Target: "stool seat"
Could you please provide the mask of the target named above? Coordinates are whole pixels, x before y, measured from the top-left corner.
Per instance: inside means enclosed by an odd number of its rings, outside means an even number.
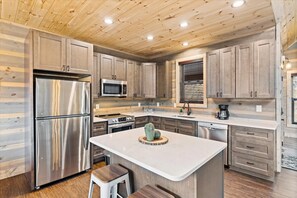
[[[111,164],[113,165],[109,165],[93,171],[92,170],[92,174],[103,182],[107,183],[120,177],[128,173],[128,170],[122,167],[117,164]]]
[[[93,190],[94,183],[98,185],[100,188],[100,197],[103,198],[110,198],[110,195],[112,195],[112,198],[117,198],[118,184],[124,182],[126,187],[127,195],[131,195],[131,190],[129,178],[129,171],[126,169],[117,164],[113,164],[98,169],[93,171],[91,175],[90,183],[90,187],[89,191],[88,198],[92,198]]]
[[[174,196],[156,187],[148,185],[146,185],[146,186],[140,189],[134,193],[129,196],[128,198],[174,198]]]

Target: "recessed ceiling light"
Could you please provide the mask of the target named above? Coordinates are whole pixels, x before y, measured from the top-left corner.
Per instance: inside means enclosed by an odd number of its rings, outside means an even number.
[[[182,45],[184,46],[188,46],[190,44],[187,42],[183,42]]]
[[[105,17],[104,22],[109,25],[112,24],[113,24],[113,20],[110,18],[106,18]]]
[[[151,35],[148,35],[147,38],[148,41],[151,41],[155,38]]]
[[[188,26],[188,23],[185,21],[180,23],[180,27],[182,27],[183,28]]]
[[[242,6],[245,2],[244,0],[236,0],[232,3],[232,7],[235,8]]]

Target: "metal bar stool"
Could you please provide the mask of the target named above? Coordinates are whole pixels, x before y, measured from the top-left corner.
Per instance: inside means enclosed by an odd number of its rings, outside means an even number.
[[[130,183],[128,170],[122,167],[117,164],[113,164],[98,169],[93,171],[92,172],[91,176],[89,193],[88,198],[91,198],[93,193],[93,186],[95,182],[100,188],[100,197],[103,198],[109,198],[111,194],[111,190],[112,192],[112,197],[115,198],[117,197],[117,188],[118,184],[124,181],[126,186],[127,193],[128,197],[131,193]]]
[[[148,185],[145,186],[129,196],[127,197],[130,198],[174,198],[174,196],[156,187]]]

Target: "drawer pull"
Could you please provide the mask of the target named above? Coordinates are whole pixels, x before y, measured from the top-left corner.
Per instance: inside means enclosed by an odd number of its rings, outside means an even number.
[[[246,148],[250,149],[254,149],[256,147],[250,146],[246,146]]]
[[[251,132],[247,132],[248,135],[255,135],[255,134]]]
[[[254,165],[254,163],[250,162],[246,162],[246,164],[250,165]]]

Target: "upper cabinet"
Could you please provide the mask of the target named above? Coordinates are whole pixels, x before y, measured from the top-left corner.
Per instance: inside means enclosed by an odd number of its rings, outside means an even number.
[[[118,58],[110,55],[102,54],[101,57],[101,79],[106,79],[123,80],[127,80],[127,68],[125,59]]]
[[[135,71],[135,65],[136,65],[134,61],[128,60],[127,61],[127,97],[131,97],[130,98],[134,97],[134,86],[136,86],[135,81],[134,75]]]
[[[85,42],[79,41],[72,39],[67,39],[59,36],[37,31],[33,31],[33,41],[34,59],[33,64],[35,69],[54,71],[70,72],[75,73],[91,74],[93,53],[93,45]]]
[[[230,47],[213,51],[208,53],[207,58],[208,74],[207,79],[207,97],[214,98],[274,98],[275,79],[274,52],[274,44],[273,40],[262,40],[252,43],[239,45],[235,47]]]
[[[274,93],[275,84],[274,80],[275,76],[274,55],[274,42],[271,40],[262,40],[249,44],[236,46],[236,98],[274,98],[275,94]]]
[[[141,64],[140,62],[135,62],[134,73],[134,86],[133,88],[134,92],[133,97],[142,97],[142,80],[141,78],[142,74],[141,76],[142,71]]]
[[[216,98],[234,98],[235,96],[235,48],[233,47],[230,47],[214,51],[207,54],[207,71],[208,75],[207,92],[207,97]]]
[[[98,53],[94,53],[93,60],[93,64],[92,81],[92,92],[93,98],[98,98],[100,94],[100,56],[102,56]]]
[[[158,64],[157,67],[157,97],[160,98],[172,98],[172,70],[175,66],[175,61],[166,61],[165,64]]]
[[[145,98],[156,98],[156,64],[154,63],[142,63],[141,70],[142,68],[142,96]]]

